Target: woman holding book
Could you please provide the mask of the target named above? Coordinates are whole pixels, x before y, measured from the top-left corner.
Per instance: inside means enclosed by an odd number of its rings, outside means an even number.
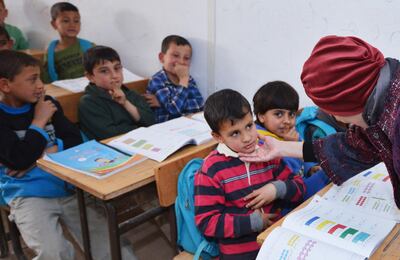
[[[269,160],[277,156],[303,157],[305,161],[320,161],[322,167],[334,183],[338,185],[360,172],[380,162],[384,162],[389,172],[393,188],[396,205],[400,208],[400,69],[398,60],[384,57],[380,51],[359,38],[351,37],[328,36],[320,39],[303,67],[301,78],[306,94],[323,110],[335,116],[337,120],[350,125],[346,132],[333,135],[308,143],[279,141],[268,137],[259,137],[265,140],[264,149],[258,149],[254,154],[242,154],[241,158],[246,161],[256,161]]]

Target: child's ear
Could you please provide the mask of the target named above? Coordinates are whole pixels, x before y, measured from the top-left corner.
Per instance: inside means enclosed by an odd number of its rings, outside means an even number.
[[[163,65],[164,61],[164,53],[160,52],[158,56],[160,63],[162,63]]]
[[[54,19],[53,21],[52,19],[51,24],[53,28],[53,29],[57,30],[57,27]]]
[[[91,83],[93,78],[94,77],[93,74],[86,72],[85,71],[85,76]]]
[[[0,92],[4,93],[8,93],[10,90],[9,84],[9,80],[5,78],[0,78]]]
[[[212,131],[211,134],[214,139],[219,143],[223,143],[223,139],[220,134],[216,133],[217,132]]]
[[[264,116],[265,112],[264,114],[259,113],[258,112],[257,117],[260,122],[260,123],[264,123],[265,121],[265,117]]]

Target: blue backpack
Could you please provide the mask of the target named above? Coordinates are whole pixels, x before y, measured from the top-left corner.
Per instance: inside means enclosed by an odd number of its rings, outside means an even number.
[[[47,52],[47,65],[49,76],[52,82],[58,80],[58,75],[55,68],[55,60],[54,58],[55,48],[58,42],[58,40],[53,40],[49,45]],[[82,50],[84,54],[88,49],[92,47],[92,43],[86,40],[78,38],[81,50]]]
[[[194,254],[194,260],[198,260],[200,256],[205,260],[215,257],[219,255],[219,249],[216,243],[206,240],[197,227],[195,223],[194,191],[194,177],[196,173],[202,165],[203,159],[195,158],[188,162],[180,174],[178,180],[178,194],[175,202],[175,206],[177,229],[177,244],[186,251]]]

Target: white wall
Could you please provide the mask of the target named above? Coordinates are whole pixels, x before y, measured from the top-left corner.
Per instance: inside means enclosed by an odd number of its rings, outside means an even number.
[[[257,89],[263,84],[272,80],[284,80],[291,84],[299,91],[302,106],[312,103],[304,94],[299,77],[303,63],[320,37],[331,34],[344,35],[354,35],[362,38],[378,48],[387,56],[397,58],[400,50],[400,1],[386,0],[285,0],[279,1],[257,0],[115,0],[77,0],[71,2],[79,7],[82,18],[82,31],[80,36],[100,44],[112,46],[120,53],[126,67],[137,74],[148,77],[160,68],[157,58],[162,38],[169,34],[181,34],[191,41],[194,51],[191,74],[196,78],[203,95],[222,88],[232,88],[240,91],[250,100]],[[8,21],[19,26],[28,36],[33,48],[42,48],[53,38],[57,36],[49,24],[49,7],[57,1],[47,0],[5,0],[10,13]]]

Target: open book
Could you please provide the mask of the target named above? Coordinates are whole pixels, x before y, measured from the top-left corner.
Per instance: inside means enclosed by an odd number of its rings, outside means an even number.
[[[129,132],[120,137],[113,140],[108,144],[130,154],[138,153],[160,162],[176,151],[180,148],[186,145],[191,144],[199,145],[211,140],[212,139],[210,127],[205,123],[185,117],[181,117],[166,122],[154,125],[150,127],[142,127]]]
[[[257,259],[321,259],[327,260],[348,259],[363,259],[369,257],[377,248],[394,227],[400,218],[400,214],[394,203],[390,182],[386,177],[388,172],[382,163],[366,171],[361,173],[345,182],[341,187],[334,186],[322,197],[316,196],[307,206],[288,215],[283,222],[281,227],[275,228],[268,236],[262,246]],[[283,258],[278,256],[286,256]]]
[[[131,156],[104,145],[93,140],[57,153],[46,154],[43,159],[84,174],[100,179],[105,178],[120,171],[125,169],[146,159],[144,156],[136,154]]]
[[[63,88],[75,93],[83,92],[88,84],[89,84],[89,80],[85,77],[79,77],[79,78],[60,80],[52,82],[53,85]],[[123,68],[123,75],[124,79],[123,83],[127,83],[135,81],[142,80],[143,78],[127,70],[127,69]]]

